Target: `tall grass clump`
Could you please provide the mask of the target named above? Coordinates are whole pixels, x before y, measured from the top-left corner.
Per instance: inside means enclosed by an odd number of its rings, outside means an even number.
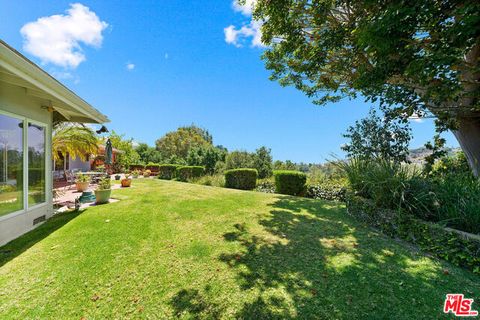
[[[396,209],[402,209],[414,215],[423,219],[430,219],[432,207],[435,203],[435,196],[432,192],[430,184],[424,182],[421,175],[421,171],[412,166],[391,161],[379,159],[372,161],[357,159],[353,159],[338,164],[344,172],[348,180],[350,189],[361,196],[372,200],[376,206],[385,208]]]

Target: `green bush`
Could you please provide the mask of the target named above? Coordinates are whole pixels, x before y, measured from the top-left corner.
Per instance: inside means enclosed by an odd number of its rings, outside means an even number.
[[[307,177],[305,173],[297,171],[283,170],[274,171],[275,183],[275,189],[277,193],[284,194],[300,196],[304,195],[306,191],[306,181]]]
[[[158,177],[159,179],[170,180],[176,177],[176,171],[178,167],[178,165],[174,164],[160,164],[158,168]]]
[[[152,172],[158,172],[160,165],[161,164],[152,163],[148,163],[145,167],[146,170],[150,170]]]
[[[239,168],[237,169],[233,169],[225,171],[225,187],[230,188],[245,190],[252,190],[255,188],[258,175],[257,169],[243,168]]]
[[[186,182],[190,179],[197,178],[203,176],[205,172],[205,167],[201,166],[181,166],[177,168],[176,172],[176,176],[178,180]]]
[[[133,165],[129,165],[129,170],[132,171],[141,171],[142,171],[142,173],[145,168],[146,167],[142,164],[131,164]]]
[[[346,186],[343,181],[330,181],[326,180],[320,183],[312,184],[307,185],[306,197],[316,199],[328,200],[341,201],[345,201]]]

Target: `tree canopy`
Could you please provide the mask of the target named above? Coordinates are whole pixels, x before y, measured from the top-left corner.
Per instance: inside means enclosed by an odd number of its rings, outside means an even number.
[[[168,133],[156,141],[156,148],[160,153],[163,160],[169,160],[173,163],[176,161],[171,159],[186,159],[188,155],[189,150],[194,147],[206,147],[212,145],[212,137],[207,130],[198,127],[192,124],[191,126],[181,127],[174,131]]]
[[[269,46],[263,55],[267,69],[272,71],[271,78],[284,86],[291,85],[304,92],[319,105],[346,97],[354,97],[359,93],[371,101],[378,101],[396,115],[403,117],[431,114],[436,117],[439,130],[452,129],[465,152],[471,166],[477,174],[480,167],[480,71],[480,2],[476,0],[467,1],[405,0],[400,1],[300,0],[256,0],[253,12],[254,19],[262,22],[262,41]]]

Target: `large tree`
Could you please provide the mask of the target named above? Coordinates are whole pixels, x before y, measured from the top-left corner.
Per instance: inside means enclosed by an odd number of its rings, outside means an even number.
[[[404,117],[429,114],[437,118],[438,130],[452,129],[467,157],[470,166],[477,177],[480,171],[480,105],[479,100],[480,82],[480,1],[426,0],[373,1],[361,0],[256,0],[253,12],[254,19],[262,22],[262,41],[269,46],[263,55],[267,68],[272,70],[271,78],[283,85],[292,85],[303,91],[319,105],[346,97],[354,97],[359,93],[371,101],[378,101],[396,114]]]
[[[191,126],[181,127],[174,131],[168,133],[156,141],[156,148],[160,153],[163,160],[174,159],[179,159],[186,161],[189,150],[194,147],[206,147],[212,145],[212,137],[207,130],[198,127],[192,124]]]
[[[52,144],[52,154],[54,160],[60,160],[60,153],[63,157],[67,157],[67,153],[74,159],[78,157],[83,160],[86,160],[87,155],[96,153],[98,150],[98,139],[94,131],[90,128],[79,124],[63,122],[63,123],[56,123],[53,129]]]

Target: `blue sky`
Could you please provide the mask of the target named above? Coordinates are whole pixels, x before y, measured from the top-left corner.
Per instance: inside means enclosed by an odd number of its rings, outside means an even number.
[[[221,1],[81,1],[74,12],[69,1],[0,1],[0,37],[52,74],[112,120],[108,127],[135,139],[153,145],[156,139],[180,126],[194,123],[209,130],[213,134],[214,143],[226,146],[229,150],[242,149],[251,151],[263,145],[270,147],[275,159],[309,162],[323,162],[333,153],[341,155],[340,145],[345,142],[341,135],[349,125],[367,114],[370,105],[360,100],[342,102],[321,107],[316,106],[300,92],[292,88],[284,88],[268,79],[269,74],[260,58],[263,49],[257,43],[258,29],[251,23],[247,10],[233,6],[231,0]],[[420,123],[412,122],[414,137],[411,147],[422,146],[435,133],[432,121],[426,120]],[[447,134],[448,145],[458,146],[452,134]],[[71,45],[73,40],[81,49]],[[23,28],[28,23],[34,23]]]

